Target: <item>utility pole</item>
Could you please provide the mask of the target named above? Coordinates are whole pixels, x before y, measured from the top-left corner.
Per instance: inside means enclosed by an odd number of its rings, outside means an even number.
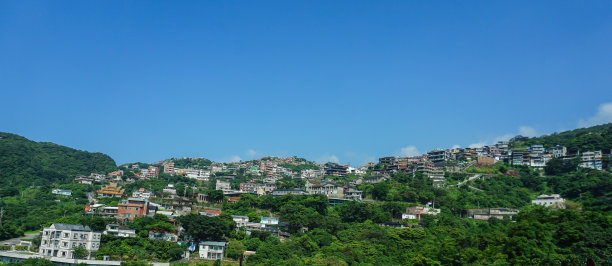
[[[0,207],[0,229],[2,226],[2,220],[4,212],[3,206],[1,209]]]

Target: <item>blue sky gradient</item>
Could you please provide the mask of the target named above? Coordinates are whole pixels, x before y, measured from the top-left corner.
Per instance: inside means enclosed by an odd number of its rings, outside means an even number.
[[[159,1],[151,3],[125,1],[1,1],[0,6],[0,87],[3,101],[0,107],[0,129],[39,141],[49,141],[80,149],[107,153],[119,163],[139,161],[150,162],[172,157],[204,157],[219,161],[254,158],[266,155],[303,157],[321,162],[331,160],[358,165],[382,156],[425,152],[432,149],[483,144],[518,134],[538,135],[612,121],[612,1],[479,1],[434,3],[421,1],[218,1]]]

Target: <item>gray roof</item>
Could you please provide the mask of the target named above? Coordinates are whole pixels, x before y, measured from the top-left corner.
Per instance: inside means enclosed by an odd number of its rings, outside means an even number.
[[[199,243],[200,245],[217,246],[225,246],[226,244],[226,242],[209,241],[203,241]]]
[[[77,225],[69,224],[57,223],[52,224],[52,225],[55,229],[62,230],[82,231],[90,232],[92,231],[89,226]]]

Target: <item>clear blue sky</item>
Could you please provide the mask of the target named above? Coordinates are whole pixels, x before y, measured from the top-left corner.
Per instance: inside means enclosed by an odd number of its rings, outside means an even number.
[[[22,135],[37,141],[49,141],[76,148],[109,154],[119,163],[139,161],[150,162],[172,157],[194,156],[224,161],[236,158],[249,159],[265,155],[288,156],[295,155],[317,161],[336,160],[357,165],[381,156],[425,152],[431,149],[485,143],[520,133],[541,134],[612,121],[612,1],[368,1],[152,1],[0,1],[0,130]]]

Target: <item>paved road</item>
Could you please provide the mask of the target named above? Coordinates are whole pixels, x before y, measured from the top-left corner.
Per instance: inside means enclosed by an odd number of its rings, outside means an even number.
[[[11,239],[0,241],[0,245],[8,245],[6,244],[13,245],[17,245],[19,244],[21,240],[30,240],[37,236],[41,232],[37,232],[35,233],[31,233],[24,235],[26,236]]]

